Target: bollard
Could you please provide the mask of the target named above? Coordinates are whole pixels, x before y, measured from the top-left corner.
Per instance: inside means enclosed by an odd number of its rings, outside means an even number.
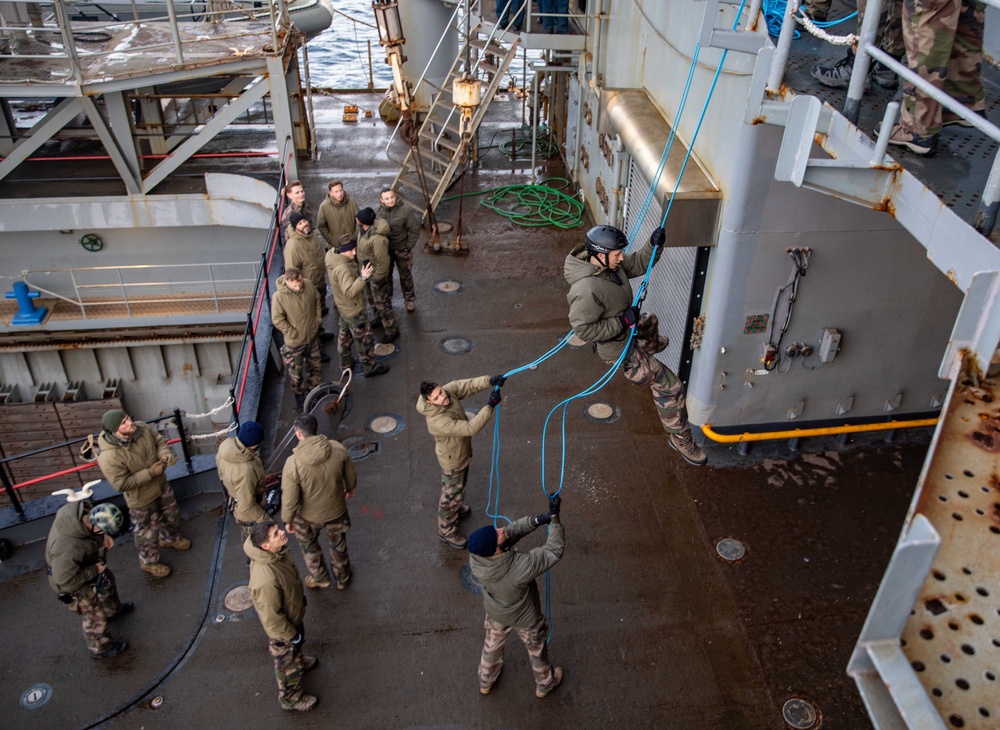
[[[36,308],[31,300],[40,296],[38,291],[29,291],[27,283],[22,281],[18,281],[13,283],[13,291],[5,293],[6,299],[16,299],[18,304],[18,312],[13,316],[12,325],[40,325],[46,317],[48,311],[47,307]]]

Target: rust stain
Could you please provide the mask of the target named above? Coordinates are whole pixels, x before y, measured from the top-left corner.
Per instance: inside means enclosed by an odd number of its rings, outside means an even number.
[[[752,125],[765,124],[766,122],[766,117],[764,116],[758,116],[753,119],[751,123]]]
[[[950,282],[957,285],[958,281],[958,276],[954,269],[950,269],[946,272],[946,276]]]
[[[194,369],[193,365],[189,363],[184,363],[182,367],[182,370],[186,372],[192,372]]]

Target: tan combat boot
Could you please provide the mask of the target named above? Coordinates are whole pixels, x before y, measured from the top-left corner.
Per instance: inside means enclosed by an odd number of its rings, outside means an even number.
[[[190,549],[191,545],[191,541],[187,538],[177,534],[174,538],[165,540],[161,537],[159,541],[159,546],[184,551]]]
[[[303,694],[298,700],[292,703],[279,700],[279,704],[283,710],[290,711],[308,711],[314,708],[318,702],[318,698],[311,695]]]
[[[162,563],[144,564],[140,563],[140,567],[142,571],[149,573],[156,578],[162,578],[170,575],[172,571],[170,567]]]
[[[325,588],[332,586],[332,581],[328,578],[319,580],[315,579],[310,575],[305,578],[304,582],[307,587],[312,589]]]
[[[305,672],[310,670],[314,668],[318,665],[318,657],[305,655],[302,658],[303,671]]]
[[[680,433],[670,434],[668,441],[671,447],[675,450],[679,452],[684,460],[693,465],[698,466],[704,466],[708,461],[707,456],[703,450],[697,445],[693,439],[690,429],[689,428]]]
[[[544,689],[536,688],[536,698],[545,698],[560,685],[564,674],[562,667],[554,667],[553,674],[554,682],[552,686]]]
[[[467,548],[467,539],[456,530],[447,534],[439,534],[439,540],[452,548],[461,550]]]

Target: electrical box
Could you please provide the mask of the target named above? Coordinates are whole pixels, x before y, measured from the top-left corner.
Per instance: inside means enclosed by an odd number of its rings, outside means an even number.
[[[821,363],[827,363],[833,361],[836,354],[840,349],[841,335],[838,330],[831,328],[827,328],[823,330],[820,342],[818,354]]]

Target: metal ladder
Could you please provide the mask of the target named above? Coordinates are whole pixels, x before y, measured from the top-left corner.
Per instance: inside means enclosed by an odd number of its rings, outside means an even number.
[[[419,130],[419,156],[410,149],[392,185],[404,203],[422,214],[426,211],[427,205],[434,209],[454,180],[462,162],[462,144],[459,126],[460,113],[453,103],[452,82],[466,73],[463,68],[467,53],[472,60],[470,73],[480,76],[485,75],[480,105],[475,111],[469,126],[470,136],[475,134],[520,44],[519,36],[508,46],[503,45],[492,35],[484,39],[479,37],[482,24],[472,27],[469,37],[465,38],[443,84],[439,87],[424,79],[435,90],[434,99]],[[418,163],[423,163],[423,174],[428,183],[429,201],[425,202],[416,167]]]

